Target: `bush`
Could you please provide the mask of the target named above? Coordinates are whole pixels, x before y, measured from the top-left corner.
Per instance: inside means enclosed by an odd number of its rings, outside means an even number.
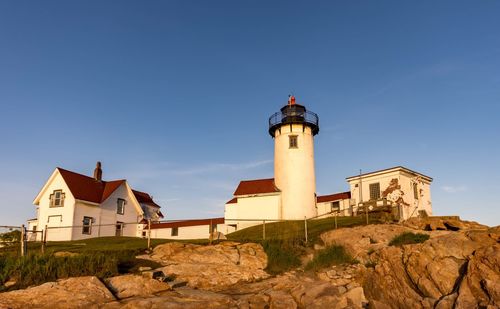
[[[7,245],[11,245],[15,242],[19,242],[21,237],[21,232],[18,230],[14,230],[9,232],[3,233],[0,234],[0,242],[1,242]]]
[[[300,266],[301,264],[300,256],[304,249],[296,242],[290,241],[270,240],[268,241],[263,241],[262,244],[265,251],[268,257],[268,265],[266,271],[272,274],[278,274],[292,269]]]
[[[389,243],[390,246],[401,246],[407,244],[413,244],[422,243],[427,240],[428,240],[430,236],[426,234],[407,232],[405,232],[393,238]]]
[[[309,262],[306,266],[305,270],[317,270],[323,268],[329,267],[333,265],[345,264],[345,263],[349,264],[353,264],[358,262],[350,256],[345,250],[343,246],[334,245],[321,250],[314,256],[313,260]]]

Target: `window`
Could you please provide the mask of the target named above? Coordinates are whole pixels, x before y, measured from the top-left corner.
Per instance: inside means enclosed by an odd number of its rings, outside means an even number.
[[[370,200],[376,200],[380,198],[380,183],[374,183],[369,185],[370,195]]]
[[[413,189],[414,197],[415,199],[419,199],[418,188],[418,187],[417,183],[413,183]]]
[[[119,214],[123,215],[124,213],[124,207],[126,203],[127,202],[123,199],[119,198],[117,200],[117,214]]]
[[[290,135],[289,138],[289,148],[298,148],[298,136],[296,135]]]
[[[217,224],[211,224],[213,225],[209,225],[209,234],[211,234],[215,232],[217,232]]]
[[[60,207],[64,206],[64,200],[65,194],[61,191],[63,190],[54,190],[52,194],[50,196],[50,203],[49,207]]]
[[[116,227],[115,236],[122,236],[123,230],[123,222],[119,222],[119,221],[116,223]]]
[[[62,215],[49,215],[47,221],[49,223],[58,223],[62,222]]]
[[[82,234],[85,234],[90,235],[91,233],[92,222],[92,218],[90,217],[83,217],[83,223]]]
[[[172,227],[171,232],[171,236],[178,236],[178,227]]]
[[[331,205],[331,212],[339,212],[340,210],[340,202],[338,201],[334,202],[332,202]]]

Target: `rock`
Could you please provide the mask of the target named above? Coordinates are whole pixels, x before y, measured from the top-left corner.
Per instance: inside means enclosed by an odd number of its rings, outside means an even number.
[[[356,308],[362,308],[365,303],[367,303],[367,301],[365,297],[363,288],[361,287],[357,287],[350,290],[344,295],[347,299],[348,300],[348,304],[353,306]]]
[[[194,309],[205,308],[203,309],[236,308],[236,302],[229,296],[207,291],[188,289],[178,289],[180,290],[163,292],[160,295],[146,298],[136,297],[108,303],[100,307],[105,309],[126,308],[133,309],[137,308],[154,309],[152,308]]]
[[[144,266],[142,266],[138,268],[139,273],[140,272],[143,272],[152,270],[152,268],[150,267]]]
[[[489,227],[470,221],[463,221],[458,218],[460,217],[448,216],[443,216],[441,217],[411,218],[402,223],[404,225],[413,229],[424,230],[448,230],[452,231],[467,230],[485,230]]]
[[[362,263],[366,263],[370,261],[369,253],[371,253],[382,248],[386,247],[391,240],[398,235],[404,232],[413,231],[409,228],[397,225],[370,225],[351,228],[341,228],[324,233],[320,236],[323,242],[327,245],[342,245],[350,255],[357,259]],[[371,239],[376,243],[371,243],[370,239]]]
[[[268,307],[271,309],[287,308],[293,309],[297,308],[297,304],[296,303],[291,295],[285,292],[281,291],[272,291],[267,294],[268,295],[270,300],[269,301],[270,306]]]
[[[165,276],[163,272],[160,270],[153,270],[151,271],[145,271],[141,273],[142,276],[146,278],[152,279],[156,279],[162,281]]]
[[[114,295],[120,299],[132,297],[137,296],[151,296],[159,292],[171,290],[171,288],[169,284],[158,281],[159,280],[145,278],[141,276],[137,275],[122,275],[124,276],[119,276],[105,279],[104,282],[108,287],[114,294]]]
[[[170,281],[167,283],[172,289],[186,286],[187,284],[187,282],[185,281],[173,280],[175,281]]]
[[[17,284],[17,281],[13,279],[10,279],[4,283],[4,287],[7,288],[9,288]]]
[[[367,297],[371,300],[375,300],[388,305],[393,308],[407,307],[418,308],[425,308],[439,305],[444,308],[454,301],[450,296],[459,287],[456,303],[451,307],[466,308],[484,306],[498,303],[497,297],[500,287],[492,283],[500,282],[499,272],[500,254],[496,240],[496,234],[491,232],[466,230],[462,232],[432,232],[431,239],[421,244],[407,245],[398,248],[394,247],[385,247],[377,252],[377,266],[368,275],[363,286]],[[492,282],[491,288],[486,282]]]
[[[77,277],[75,278],[64,279],[56,282],[50,282],[31,288],[4,293],[0,293],[0,308],[60,308],[86,308],[103,304],[115,300],[113,295],[99,279],[95,277]]]
[[[195,245],[172,242],[155,247],[150,258],[166,266],[161,269],[166,276],[174,276],[177,280],[189,282],[187,286],[215,291],[224,289],[239,282],[250,282],[263,279],[269,276],[264,270],[267,265],[267,257],[261,245],[251,243],[241,244],[234,242],[223,242],[220,244],[207,246]]]

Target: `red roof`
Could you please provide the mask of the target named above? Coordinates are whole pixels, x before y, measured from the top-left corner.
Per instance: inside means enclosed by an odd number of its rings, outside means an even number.
[[[67,185],[73,196],[77,199],[100,204],[104,201],[121,185],[126,182],[125,180],[103,181],[98,181],[91,177],[87,176],[63,169],[58,167],[57,168]],[[154,202],[149,194],[143,192],[132,190],[136,198],[140,203],[144,203],[158,207],[160,207]]]
[[[227,202],[226,203],[226,204],[230,204],[237,203],[237,198],[234,198],[232,199]]]
[[[149,194],[144,192],[133,190],[132,191],[133,193],[139,203],[143,203],[146,204],[160,208],[160,206],[155,203],[152,198]]]
[[[151,224],[151,229],[173,228],[178,227],[198,226],[203,225],[218,224],[222,224],[226,221],[224,221],[224,216],[219,218],[200,219],[188,220],[177,221],[171,222],[157,223]]]
[[[250,195],[262,193],[267,193],[280,192],[280,190],[276,187],[274,181],[274,177],[269,179],[263,179],[251,180],[241,181],[238,186],[234,194],[235,196],[242,195]]]
[[[332,195],[317,196],[317,203],[329,202],[346,199],[350,199],[351,197],[351,193],[349,192],[340,192],[342,193],[330,194]]]

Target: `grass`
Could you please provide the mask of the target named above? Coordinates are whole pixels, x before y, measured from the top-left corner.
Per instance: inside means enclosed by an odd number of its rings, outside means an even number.
[[[300,256],[303,252],[303,247],[299,244],[292,242],[294,241],[274,240],[262,241],[263,247],[268,257],[268,265],[266,271],[271,274],[277,274],[282,273],[291,269],[299,267],[301,264]]]
[[[358,262],[350,256],[345,250],[343,246],[334,245],[318,251],[313,260],[308,263],[305,268],[307,270],[317,270],[335,265],[346,264],[354,264]]]
[[[134,251],[127,250],[123,251],[83,252],[75,256],[69,257],[57,257],[51,254],[46,254],[32,253],[22,257],[12,254],[4,254],[0,255],[0,291],[5,290],[4,283],[9,280],[13,280],[17,283],[9,289],[25,288],[29,286],[68,277],[92,275],[100,278],[104,278],[128,272],[129,267],[135,259]]]
[[[414,244],[421,243],[429,239],[430,236],[426,234],[407,232],[405,232],[395,237],[389,242],[389,246],[400,246],[408,244]]]
[[[303,219],[297,221],[275,222],[265,224],[266,239],[277,240],[305,240],[305,227]],[[307,222],[308,234],[308,241],[312,244],[318,242],[320,234],[335,228],[335,218],[329,216],[329,218],[309,220]],[[258,242],[263,239],[263,225],[258,225],[240,230],[227,235],[226,235],[229,240],[241,241],[249,241]],[[356,217],[337,217],[337,227],[351,227],[366,224],[366,218],[363,216],[358,216]],[[380,223],[380,221],[375,219],[370,218],[370,224]]]

